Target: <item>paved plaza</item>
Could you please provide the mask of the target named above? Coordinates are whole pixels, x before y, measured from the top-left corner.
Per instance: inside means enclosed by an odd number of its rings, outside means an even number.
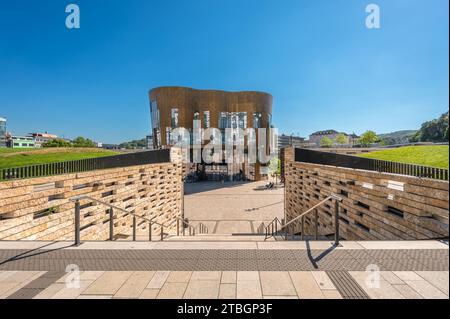
[[[66,242],[49,243],[39,242],[0,242],[0,298],[72,298],[183,298],[187,299],[204,298],[210,299],[277,298],[375,299],[392,298],[434,299],[438,298],[449,299],[448,244],[435,241],[404,241],[400,242],[343,242],[339,248],[328,242],[151,242],[85,242],[77,248]],[[74,278],[78,278],[77,285],[73,285]]]
[[[194,225],[201,222],[208,227],[208,234],[252,234],[257,233],[258,228],[262,223],[266,224],[271,221],[276,217],[280,219],[284,218],[284,188],[264,189],[267,182],[261,181],[259,182],[204,182],[185,184],[184,211],[185,216]]]

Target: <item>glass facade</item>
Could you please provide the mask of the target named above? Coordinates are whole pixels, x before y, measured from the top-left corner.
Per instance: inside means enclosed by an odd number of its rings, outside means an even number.
[[[171,111],[171,127],[173,128],[177,128],[179,124],[178,112],[178,108],[172,108]]]
[[[157,148],[161,148],[161,142],[160,121],[160,113],[157,105],[157,101],[153,100],[150,104],[151,112],[152,131],[154,138],[155,144],[153,145]]]
[[[220,112],[219,117],[219,129],[231,128],[235,129],[237,128],[246,129],[247,127],[247,113],[245,112]]]
[[[253,128],[261,128],[262,124],[262,114],[260,112],[256,112],[254,113],[253,114]]]

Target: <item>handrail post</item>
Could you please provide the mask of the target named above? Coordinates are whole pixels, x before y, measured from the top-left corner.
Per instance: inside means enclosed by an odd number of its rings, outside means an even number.
[[[136,216],[133,216],[133,241],[136,241]]]
[[[284,235],[286,242],[288,238],[287,239],[288,235],[288,227],[285,227],[285,230]]]
[[[302,217],[301,220],[301,240],[304,240],[304,219],[306,218]]]
[[[161,227],[161,235],[160,233],[161,237],[161,241],[163,241],[164,237],[164,233],[163,232],[164,230],[162,224]]]
[[[149,241],[152,241],[152,224],[153,223],[149,222]]]
[[[182,235],[185,236],[185,221],[183,217],[182,224]]]
[[[177,218],[177,236],[179,236],[179,221]]]
[[[318,211],[316,208],[315,213],[315,225],[314,234],[315,240],[318,240]]]
[[[80,202],[78,198],[75,203],[75,245],[78,246],[81,244],[80,235]]]
[[[109,240],[112,241],[113,241],[114,237],[114,229],[113,231],[114,225],[113,219],[114,213],[112,206],[109,210]]]
[[[339,236],[340,238],[339,229],[339,201],[337,200],[335,200],[335,245],[338,246],[339,244]]]

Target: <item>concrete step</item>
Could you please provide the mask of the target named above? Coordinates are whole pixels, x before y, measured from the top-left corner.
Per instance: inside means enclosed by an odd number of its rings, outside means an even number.
[[[265,235],[257,234],[198,234],[190,236],[186,234],[185,236],[169,235],[164,236],[164,241],[192,241],[199,242],[203,241],[208,242],[219,242],[223,241],[244,242],[263,242],[286,241],[286,238],[283,236],[279,235],[266,238]],[[303,237],[295,235],[297,236],[288,236],[287,241],[298,241],[315,240],[313,236],[307,236]],[[115,240],[117,241],[131,241],[132,239],[131,235],[129,236],[121,236]],[[148,236],[138,235],[136,237],[136,241],[149,241]],[[161,241],[161,237],[159,236],[152,236],[152,241],[156,242]],[[321,235],[318,239],[319,241],[323,240],[327,241],[331,240]]]

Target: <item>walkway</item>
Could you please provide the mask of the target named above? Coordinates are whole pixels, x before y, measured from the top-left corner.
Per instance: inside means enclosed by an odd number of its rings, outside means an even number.
[[[342,242],[342,247],[333,247],[330,242],[190,242],[87,242],[78,247],[72,247],[70,243],[18,242],[0,242],[0,298],[232,298],[449,298],[449,254],[448,245],[434,241],[397,242]],[[75,278],[73,274],[65,271],[79,267],[79,285],[74,287],[70,279]]]
[[[210,234],[217,234],[256,233],[262,222],[266,223],[272,221],[275,217],[284,218],[283,214],[284,208],[284,188],[268,190],[263,186],[268,182],[197,182],[199,183],[185,184],[185,192],[184,205],[185,217],[189,219],[194,225],[200,221],[207,226]]]

